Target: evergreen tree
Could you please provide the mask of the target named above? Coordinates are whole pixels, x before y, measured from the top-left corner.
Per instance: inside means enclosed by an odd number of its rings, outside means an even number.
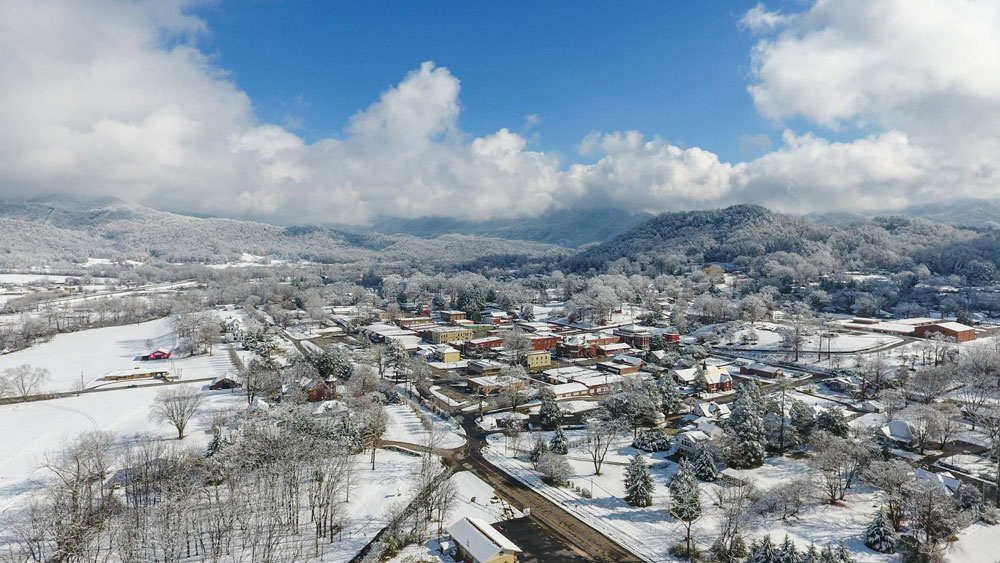
[[[671,501],[670,513],[684,524],[686,532],[686,553],[690,559],[692,555],[692,529],[694,522],[702,516],[702,508],[699,485],[691,465],[687,460],[683,460],[680,465],[669,486]]]
[[[769,535],[765,535],[760,541],[755,541],[750,548],[750,554],[744,563],[783,563],[781,554],[779,549],[774,546]]]
[[[846,547],[845,543],[842,539],[836,548],[836,549],[831,550],[834,558],[833,561],[836,563],[856,563],[856,560],[850,556],[850,553]]]
[[[633,506],[642,507],[649,507],[652,503],[652,493],[655,485],[647,464],[645,460],[639,453],[632,457],[629,467],[627,469],[625,477],[626,502]]]
[[[827,408],[820,413],[816,418],[815,427],[816,430],[822,430],[839,437],[844,438],[848,436],[850,427],[841,409],[837,408]]]
[[[536,439],[530,454],[530,459],[533,463],[537,463],[541,456],[549,451],[549,448],[547,444],[541,436]]]
[[[735,534],[728,543],[721,537],[716,540],[711,547],[711,551],[716,561],[720,563],[742,563],[749,553],[744,541],[739,534]]]
[[[554,396],[550,393],[544,393],[541,400],[541,404],[539,414],[539,421],[542,427],[548,430],[551,430],[561,423],[563,414],[561,409]]]
[[[790,421],[792,427],[802,441],[807,441],[815,425],[815,418],[810,408],[803,402],[794,398],[790,403],[789,412]]]
[[[693,463],[693,469],[696,476],[699,480],[710,482],[715,481],[718,477],[715,458],[710,447],[703,443],[699,447]]]
[[[804,553],[801,559],[801,563],[821,563],[822,559],[821,552],[817,549],[813,543],[810,543],[808,550]]]
[[[668,375],[664,375],[659,380],[660,407],[663,413],[667,417],[682,413],[686,408],[683,397],[675,381]]]
[[[749,468],[756,467],[762,464],[764,457],[765,431],[760,411],[763,405],[754,403],[754,396],[761,396],[755,384],[745,384],[738,387],[737,398],[731,411],[727,431],[731,439],[731,444],[728,454],[730,466],[736,468]]]
[[[798,551],[793,541],[786,535],[779,551],[782,563],[800,563],[802,557]]]
[[[568,453],[568,440],[561,426],[557,426],[555,433],[549,444],[549,451],[556,454],[565,455]]]
[[[897,534],[886,517],[883,510],[881,508],[875,518],[868,526],[865,533],[865,545],[875,551],[882,553],[895,553],[898,540]]]

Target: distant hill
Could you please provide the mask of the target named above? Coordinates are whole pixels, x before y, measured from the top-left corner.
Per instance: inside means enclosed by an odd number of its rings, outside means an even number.
[[[561,262],[564,269],[577,272],[604,271],[622,259],[638,264],[648,272],[671,272],[709,263],[733,263],[756,273],[794,277],[803,272],[830,272],[856,269],[898,271],[911,269],[922,263],[938,273],[967,275],[977,283],[986,283],[994,277],[988,264],[1000,264],[1000,248],[990,254],[990,237],[974,231],[917,218],[898,216],[867,218],[841,217],[824,225],[809,218],[777,213],[756,205],[737,205],[722,209],[661,214],[606,241],[586,248]]]
[[[459,264],[490,256],[522,256],[535,257],[567,254],[562,247],[537,242],[508,240],[453,234],[427,239],[399,234],[389,235],[348,233],[336,229],[313,227],[284,227],[249,221],[193,217],[159,211],[115,199],[85,200],[57,197],[19,202],[0,202],[0,269],[42,265],[66,267],[86,262],[87,258],[195,263],[222,263],[239,261],[244,253],[282,260],[308,260],[326,263],[355,263],[365,261],[391,263]]]
[[[538,217],[476,221],[439,217],[428,217],[416,219],[405,219],[389,217],[379,218],[370,226],[364,228],[338,227],[353,232],[375,232],[385,234],[405,234],[423,238],[431,238],[447,234],[458,234],[514,240],[525,240],[576,248],[586,244],[605,240],[653,217],[645,213],[634,214],[616,209],[599,209],[595,210],[563,210],[548,212]]]
[[[978,228],[1000,228],[1000,201],[994,200],[960,200],[951,202],[945,202],[911,207],[901,212],[906,215],[954,225]]]

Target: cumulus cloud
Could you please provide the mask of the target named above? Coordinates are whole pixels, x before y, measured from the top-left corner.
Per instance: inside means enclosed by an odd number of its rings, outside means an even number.
[[[815,125],[819,131],[785,131],[781,145],[772,150],[763,135],[751,139],[764,155],[730,164],[704,148],[686,148],[637,132],[593,132],[577,148],[589,163],[565,163],[555,154],[533,150],[524,135],[504,129],[472,139],[458,128],[461,82],[446,69],[425,61],[350,119],[341,135],[307,143],[287,126],[259,122],[248,97],[219,65],[197,47],[205,22],[190,14],[186,0],[131,1],[7,0],[0,3],[0,108],[0,195],[14,197],[61,193],[115,196],[160,208],[290,223],[364,222],[378,215],[415,216],[439,215],[480,218],[534,215],[554,208],[598,205],[653,212],[752,201],[787,210],[891,208],[953,196],[997,195],[998,172],[992,161],[1000,146],[1000,49],[1000,6],[987,1],[928,2],[842,0],[818,2],[794,14],[777,13],[758,4],[739,23],[755,35],[749,90],[758,112],[779,124],[793,117]],[[525,131],[539,123],[536,115],[525,117]],[[840,141],[825,140],[823,132],[836,131]]]

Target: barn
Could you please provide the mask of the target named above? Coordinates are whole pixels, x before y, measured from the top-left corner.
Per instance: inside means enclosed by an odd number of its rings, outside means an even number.
[[[163,348],[155,350],[143,358],[147,360],[165,360],[171,358],[171,351]]]

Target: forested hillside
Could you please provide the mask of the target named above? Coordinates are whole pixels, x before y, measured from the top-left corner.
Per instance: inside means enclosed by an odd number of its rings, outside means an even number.
[[[809,280],[821,275],[853,270],[899,272],[925,267],[935,274],[963,276],[972,285],[998,281],[997,266],[1000,261],[1000,234],[993,231],[978,231],[905,216],[879,217],[821,224],[809,218],[779,214],[759,206],[739,205],[717,210],[664,213],[603,243],[588,248],[564,261],[565,269],[576,272],[629,268],[651,273],[673,273],[707,263],[725,263],[746,269],[755,275],[770,278]]]
[[[526,240],[554,244],[570,248],[574,248],[590,243],[602,241],[650,219],[652,215],[644,213],[634,214],[615,209],[580,210],[571,209],[549,212],[537,217],[478,221],[436,217],[413,219],[381,218],[368,228],[350,230],[360,232],[376,232],[386,234],[407,234],[424,238],[430,238],[452,233],[516,240]]]

